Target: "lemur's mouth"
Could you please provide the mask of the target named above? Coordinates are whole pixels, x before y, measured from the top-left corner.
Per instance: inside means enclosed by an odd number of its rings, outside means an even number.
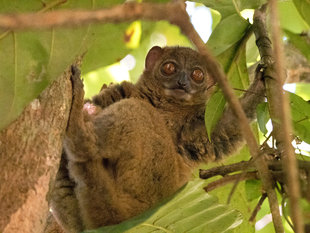
[[[178,93],[182,94],[183,93],[187,93],[186,89],[182,88],[171,88],[170,90],[175,92]]]
[[[185,90],[186,89],[180,88],[166,88],[164,89],[165,95],[173,97],[176,99],[188,100],[191,99],[192,95]]]

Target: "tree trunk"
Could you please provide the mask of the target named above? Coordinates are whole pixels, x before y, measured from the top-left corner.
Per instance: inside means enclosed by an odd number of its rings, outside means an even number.
[[[0,183],[0,232],[6,233],[27,232],[42,233],[48,211],[48,205],[46,196],[48,193],[50,180],[53,181],[58,168],[62,147],[62,142],[69,114],[72,94],[70,78],[71,72],[68,70],[41,93],[39,97],[31,102],[24,110],[17,120],[16,120],[0,133],[0,166],[1,170]]]

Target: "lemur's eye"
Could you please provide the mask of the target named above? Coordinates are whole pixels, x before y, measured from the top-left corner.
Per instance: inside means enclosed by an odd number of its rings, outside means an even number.
[[[175,64],[171,62],[169,62],[165,63],[162,67],[162,72],[167,75],[171,75],[175,73],[176,72],[176,68]]]
[[[200,69],[196,69],[192,72],[191,77],[196,83],[202,83],[204,79],[204,74]]]

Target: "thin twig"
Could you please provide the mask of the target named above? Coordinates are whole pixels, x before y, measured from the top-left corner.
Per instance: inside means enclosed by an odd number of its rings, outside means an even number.
[[[201,179],[207,179],[214,176],[219,175],[224,176],[230,173],[242,170],[245,168],[250,169],[255,169],[255,166],[252,165],[251,161],[244,161],[240,162],[224,166],[220,166],[211,168],[207,170],[200,169],[199,171],[199,175]]]
[[[267,197],[267,194],[265,193],[263,193],[260,199],[259,200],[259,201],[252,213],[249,219],[249,222],[254,222],[255,218],[256,218],[257,214],[261,208],[262,205],[264,201]]]
[[[248,161],[242,161],[237,163],[215,167],[208,169],[209,170],[200,169],[199,174],[201,179],[208,179],[215,176],[224,176],[233,172],[252,171],[257,167],[254,165],[252,160]],[[283,171],[282,162],[278,160],[275,161],[273,160],[269,161],[267,161],[269,170],[274,171]],[[310,161],[306,161],[298,160],[298,165],[299,169],[301,169],[307,172],[310,171]],[[246,168],[246,170],[243,169]]]
[[[259,179],[259,177],[256,170],[252,172],[249,172],[236,174],[232,175],[228,175],[222,178],[217,180],[210,183],[205,187],[204,188],[206,192],[209,192],[219,187],[226,185],[235,181],[236,180],[242,181],[247,180],[255,179]]]
[[[250,93],[254,94],[259,95],[258,93],[244,89],[238,88],[233,88],[233,90],[238,91],[245,93]],[[263,95],[261,95],[265,97],[267,96]]]

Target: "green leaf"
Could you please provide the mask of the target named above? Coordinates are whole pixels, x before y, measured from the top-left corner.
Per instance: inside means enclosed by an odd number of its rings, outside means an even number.
[[[302,17],[300,13],[298,11],[298,7],[294,4],[292,0],[288,0],[290,1],[279,1],[278,3],[278,7],[280,23],[281,27],[294,33],[300,33],[303,31],[309,30],[309,26]],[[302,0],[300,1],[304,2],[306,1]]]
[[[256,200],[258,198],[262,195],[262,184],[260,180],[248,180],[245,182],[245,186],[246,196],[248,201]]]
[[[220,21],[221,19],[221,14],[217,11],[211,8],[210,9],[210,10],[212,18],[212,31],[214,31],[214,30]]]
[[[130,49],[126,47],[125,35],[126,29],[130,26],[126,22],[121,24],[114,25],[110,24],[96,25],[91,25],[89,31],[89,37],[87,37],[85,43],[87,43],[87,50],[83,50],[78,54],[82,54],[86,52],[83,62],[82,67],[83,73],[87,73],[103,66],[112,64],[122,59],[125,55],[129,53]]]
[[[232,230],[242,223],[242,216],[238,211],[231,209],[225,205],[218,204],[216,198],[204,192],[202,188],[206,183],[198,179],[190,182],[169,200],[137,217],[117,225],[104,227],[95,230],[85,231],[88,233],[114,233],[125,232],[129,233],[166,232],[172,233],[195,232],[210,232],[214,233],[227,232],[235,232]]]
[[[23,110],[26,105],[35,98],[54,80],[58,77],[80,56],[86,53],[83,65],[83,70],[86,71],[105,65],[113,63],[126,54],[129,50],[124,41],[124,33],[128,25],[126,24],[112,25],[91,25],[72,29],[68,28],[64,29],[60,28],[40,31],[15,32],[11,31],[1,32],[0,37],[0,107],[1,111],[0,118],[0,130],[14,120]],[[75,1],[70,0],[65,3],[56,0],[47,2],[45,7],[38,1],[0,1],[0,11],[5,13],[32,11],[36,12],[42,10],[46,11],[54,9],[59,9],[86,8],[91,9],[101,7],[106,7],[124,1],[105,1],[100,2],[79,0]],[[48,6],[55,6],[52,8]]]
[[[310,16],[309,11],[310,13],[310,3],[309,1],[301,0],[293,0],[294,3],[296,7],[300,14],[307,23],[309,27],[310,25]]]
[[[266,2],[266,0],[250,0],[252,1],[244,0],[220,0],[222,1],[214,0],[199,0],[195,2],[199,2],[205,4],[206,6],[216,10],[220,12],[223,18],[224,18],[229,15],[237,13],[245,9],[255,9],[257,8]]]
[[[267,134],[268,130],[267,131],[266,125],[269,119],[270,119],[269,112],[268,103],[262,103],[258,105],[256,110],[257,114],[257,120],[260,130],[263,134]]]
[[[296,87],[295,94],[296,94],[306,100],[310,100],[310,91],[309,93],[310,87],[310,83],[295,83]]]
[[[211,96],[207,103],[205,113],[205,124],[208,136],[211,141],[211,134],[213,131],[215,126],[221,117],[224,110],[224,109],[226,102],[222,92],[221,91],[217,91]]]
[[[232,87],[235,88],[244,90],[248,87],[249,81],[246,63],[245,45],[249,37],[246,36],[243,38],[217,57],[219,61],[222,65]],[[222,93],[220,91],[213,94],[207,103],[205,113],[205,123],[208,136],[210,137],[215,126],[223,113],[226,101]],[[234,92],[239,96],[244,93],[239,91]]]
[[[306,57],[309,62],[310,62],[310,38],[306,35],[296,34],[291,32],[287,30],[284,30],[285,33],[288,37],[290,42]]]
[[[258,62],[259,56],[260,56],[259,53],[258,49],[256,45],[256,42],[255,35],[251,35],[247,43],[246,48],[246,62],[248,67],[249,67],[257,62]]]
[[[292,93],[289,93],[292,116],[293,123],[295,134],[301,138],[304,142],[310,143],[310,133],[309,135],[310,129],[310,103],[306,101],[297,95]]]
[[[240,40],[245,34],[249,26],[249,23],[243,18],[239,15],[237,14],[233,14],[229,16],[223,19],[223,17],[221,20],[217,25],[211,35],[207,43],[207,45],[211,50],[213,54],[213,55],[217,56],[222,53],[226,50],[228,49]]]
[[[247,198],[245,187],[245,181],[241,181],[238,185],[231,198],[229,205],[232,208],[236,209],[241,212],[245,220],[242,224],[238,226],[235,232],[246,233],[255,233],[254,225],[248,222],[247,219],[249,219],[251,215],[253,210],[257,204],[257,200],[249,201]],[[216,166],[220,166],[227,165],[242,161],[246,161],[250,159],[250,154],[247,146],[244,146],[236,155],[230,156],[223,159],[219,161],[209,163],[201,166],[202,169],[208,169]],[[228,184],[224,186],[219,187],[210,192],[210,194],[215,196],[219,199],[219,203],[227,204],[228,195],[229,197],[232,190],[233,184]],[[212,177],[207,180],[208,184],[209,183],[218,179],[220,177]]]

